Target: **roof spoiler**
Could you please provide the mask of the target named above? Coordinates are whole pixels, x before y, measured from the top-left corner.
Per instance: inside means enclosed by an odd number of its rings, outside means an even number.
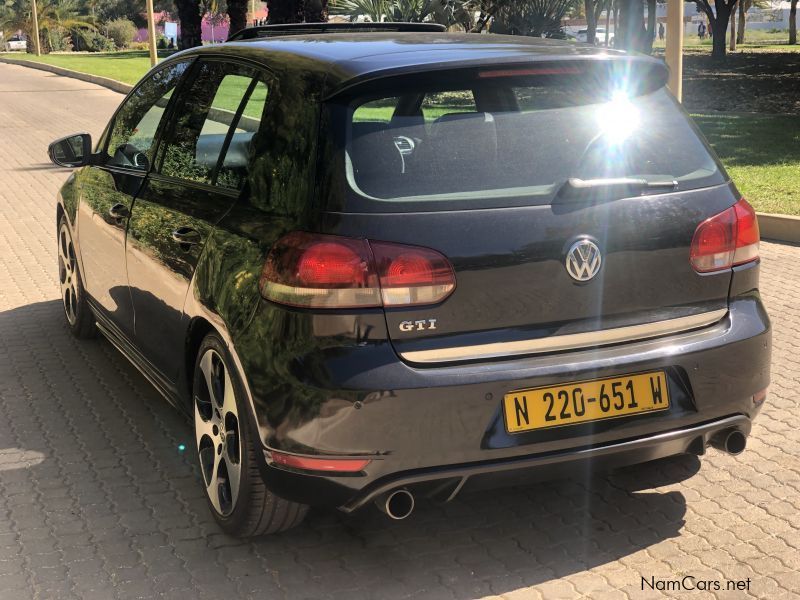
[[[297,23],[255,26],[243,29],[229,36],[227,41],[234,41],[272,37],[328,33],[367,32],[445,32],[446,26],[435,23],[381,22],[331,23],[321,22],[319,23]]]

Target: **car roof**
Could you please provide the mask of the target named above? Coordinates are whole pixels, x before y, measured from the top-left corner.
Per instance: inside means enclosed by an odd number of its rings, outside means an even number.
[[[377,33],[349,32],[274,36],[229,42],[193,49],[179,53],[175,57],[191,54],[212,54],[245,57],[280,70],[301,70],[326,73],[324,95],[333,95],[343,88],[364,80],[390,75],[432,70],[487,65],[508,65],[529,63],[533,61],[596,60],[627,56],[636,60],[655,61],[651,58],[609,49],[578,45],[566,41],[516,36],[485,34],[383,32]]]

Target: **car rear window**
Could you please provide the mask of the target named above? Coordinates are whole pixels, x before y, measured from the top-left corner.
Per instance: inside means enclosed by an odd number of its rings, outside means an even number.
[[[679,191],[722,184],[727,178],[683,111],[663,87],[639,93],[611,83],[609,79],[593,81],[592,74],[541,69],[539,75],[519,76],[516,70],[491,72],[488,77],[467,76],[461,84],[445,77],[443,88],[428,78],[429,85],[389,89],[352,99],[341,113],[347,115],[344,168],[350,191],[369,201],[398,205],[426,203],[434,210],[437,202],[457,203],[462,208],[498,206],[498,199],[508,199],[507,205],[548,203],[568,179],[636,178],[651,181],[676,181]]]

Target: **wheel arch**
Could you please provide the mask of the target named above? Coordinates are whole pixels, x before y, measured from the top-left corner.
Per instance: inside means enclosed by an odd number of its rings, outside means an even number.
[[[192,318],[189,323],[185,339],[183,384],[187,393],[185,394],[186,398],[187,408],[190,406],[196,357],[203,339],[211,332],[219,333],[210,322],[200,315]]]
[[[241,360],[233,344],[230,333],[218,315],[198,311],[198,313],[191,317],[187,327],[185,340],[184,371],[181,383],[186,391],[184,395],[186,409],[192,410],[192,392],[195,362],[203,340],[209,333],[214,333],[220,337],[227,349],[238,373],[243,389],[248,415],[248,421],[254,436],[253,440],[258,440],[259,446],[263,446],[264,432],[261,428],[265,427],[257,418],[252,392]]]

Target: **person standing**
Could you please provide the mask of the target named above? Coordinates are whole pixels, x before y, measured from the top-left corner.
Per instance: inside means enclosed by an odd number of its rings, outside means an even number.
[[[659,22],[658,33],[659,40],[663,41],[665,37],[665,28],[663,23],[664,22],[660,23]]]

